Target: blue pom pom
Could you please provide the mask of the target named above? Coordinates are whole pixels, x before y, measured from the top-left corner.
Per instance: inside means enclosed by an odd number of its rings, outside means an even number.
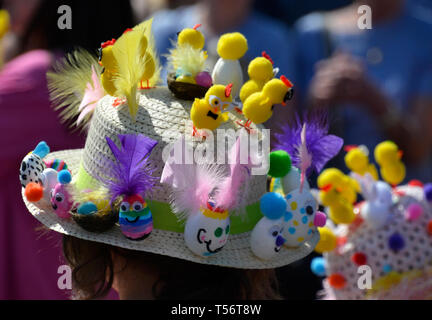
[[[388,244],[391,250],[395,251],[395,252],[399,251],[404,248],[405,244],[405,242],[403,238],[400,234],[396,233],[394,233],[389,239]]]
[[[282,195],[278,193],[272,192],[268,192],[261,197],[260,204],[260,208],[263,214],[268,218],[274,220],[281,218],[284,214],[286,210],[286,201]]]
[[[96,205],[92,202],[83,202],[77,209],[77,213],[85,215],[93,214],[94,213],[98,210]]]
[[[393,268],[392,267],[390,264],[385,264],[382,268],[382,269],[384,273],[388,273],[392,271]]]
[[[424,189],[425,197],[427,200],[427,201],[432,202],[432,183],[428,183],[424,185]]]
[[[57,179],[58,177],[58,182],[62,184],[66,184],[70,183],[72,178],[70,172],[67,170],[61,170],[58,174]]]
[[[321,277],[326,275],[326,263],[323,257],[315,257],[311,262],[311,271],[316,275]]]
[[[40,141],[42,142],[39,142],[35,149],[34,148],[33,153],[37,155],[41,158],[43,158],[50,152],[50,148],[49,147],[45,141]]]

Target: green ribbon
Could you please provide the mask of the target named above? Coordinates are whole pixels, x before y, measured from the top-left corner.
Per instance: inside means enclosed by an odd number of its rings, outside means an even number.
[[[178,220],[176,216],[172,211],[170,205],[167,203],[148,199],[147,202],[153,217],[153,224],[155,229],[184,233],[184,222]],[[253,229],[256,224],[263,216],[260,210],[259,202],[247,206],[245,207],[246,214],[237,216],[235,212],[230,212],[230,234],[238,234],[250,231]],[[75,186],[80,190],[91,189],[98,187],[98,181],[89,175],[81,163],[75,182]]]

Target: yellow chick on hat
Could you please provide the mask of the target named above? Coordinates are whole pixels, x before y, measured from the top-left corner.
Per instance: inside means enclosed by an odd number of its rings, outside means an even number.
[[[383,179],[387,182],[392,185],[397,185],[403,181],[405,177],[406,171],[405,166],[401,160],[402,152],[394,142],[390,141],[384,141],[379,144],[375,147],[374,154],[376,162],[380,165],[380,172]]]
[[[203,99],[196,98],[193,102],[190,115],[194,126],[194,135],[197,129],[202,129],[215,130],[223,122],[228,120],[228,115],[223,112],[230,108],[232,100],[231,89],[232,91],[232,85],[230,84],[226,86],[222,85],[213,85],[207,92]]]
[[[369,152],[366,146],[360,145],[362,146],[346,146],[345,149],[347,153],[344,158],[345,163],[348,168],[353,172],[363,176],[368,173],[375,179],[373,180],[378,180],[378,173],[376,168],[374,164],[369,163],[369,157],[368,159]]]

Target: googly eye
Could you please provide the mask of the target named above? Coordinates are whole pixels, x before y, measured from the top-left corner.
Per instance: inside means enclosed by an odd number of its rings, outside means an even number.
[[[218,239],[223,233],[223,229],[220,227],[219,227],[215,230],[214,234]]]
[[[122,202],[120,206],[120,211],[126,212],[124,211],[129,211],[129,208],[130,206],[128,202]]]
[[[221,108],[222,102],[221,104],[221,100],[217,96],[211,95],[209,98],[209,102],[212,107],[217,108]]]
[[[273,225],[275,226],[272,226],[269,230],[270,235],[274,237],[277,237],[279,234],[281,230],[281,227],[277,225]]]
[[[63,202],[64,198],[64,195],[61,193],[57,193],[55,196],[56,203],[57,202]]]
[[[134,202],[132,206],[134,211],[138,212],[142,210],[143,208],[143,207],[142,203],[141,203],[137,201],[135,202]]]

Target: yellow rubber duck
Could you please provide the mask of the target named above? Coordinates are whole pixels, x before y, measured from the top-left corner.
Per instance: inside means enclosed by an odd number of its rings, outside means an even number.
[[[254,59],[249,63],[248,68],[248,74],[250,79],[241,87],[240,92],[240,100],[244,103],[249,96],[254,93],[261,91],[264,85],[273,78],[274,74],[273,66],[273,62],[269,56],[263,51],[262,57],[258,57]]]
[[[283,104],[288,100],[292,98],[293,88],[292,90],[293,85],[285,76],[281,76],[281,78],[268,81],[260,92],[256,92],[250,95],[243,104],[242,111],[247,120],[244,126],[248,128],[252,122],[258,124],[265,122],[273,115],[273,106],[276,104]]]
[[[210,87],[203,99],[196,98],[192,104],[191,113],[191,117],[194,127],[194,134],[196,133],[196,129],[202,129],[215,130],[223,122],[228,120],[228,115],[224,111],[230,108],[232,100],[231,89],[232,91],[232,85],[230,84],[226,86],[222,85],[214,85]]]
[[[384,141],[377,145],[374,151],[374,155],[376,161],[380,167],[380,172],[383,179],[390,184],[394,186],[400,184],[404,179],[406,174],[406,170],[405,166],[401,160],[402,152],[394,142],[390,141]]]
[[[375,179],[373,180],[378,180],[378,173],[376,168],[374,164],[369,163],[369,157],[368,159],[369,152],[366,146],[346,146],[344,149],[348,151],[344,158],[346,166],[352,171],[362,176],[368,173]]]

